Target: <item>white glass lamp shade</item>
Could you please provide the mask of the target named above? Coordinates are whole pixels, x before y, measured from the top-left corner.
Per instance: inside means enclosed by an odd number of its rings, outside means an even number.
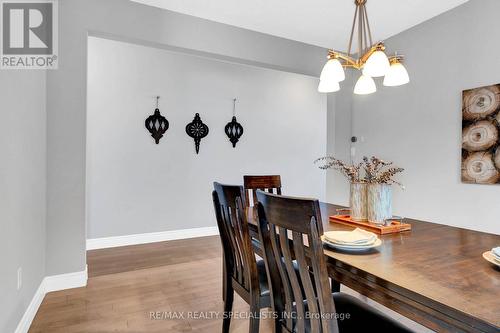
[[[387,55],[382,51],[375,51],[367,60],[363,67],[363,74],[372,77],[380,77],[386,75],[390,67],[390,65]]]
[[[354,94],[363,95],[370,94],[376,92],[377,89],[374,81],[372,77],[362,74],[364,75],[361,75],[356,84],[354,90]]]
[[[323,81],[327,80],[328,81],[333,81],[340,82],[344,80],[345,80],[345,73],[343,68],[342,65],[338,59],[329,59],[323,68],[320,76],[320,80]]]
[[[330,80],[320,80],[320,82],[318,88],[318,92],[322,93],[326,93],[335,92],[340,90],[340,87],[339,82],[334,81]]]
[[[409,76],[407,71],[405,67],[398,61],[392,63],[389,70],[384,79],[383,84],[385,86],[398,86],[406,84],[409,82]]]

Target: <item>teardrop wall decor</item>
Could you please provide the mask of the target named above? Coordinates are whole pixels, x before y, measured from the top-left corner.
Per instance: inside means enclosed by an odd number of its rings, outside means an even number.
[[[209,132],[209,129],[207,125],[203,123],[199,115],[199,113],[196,113],[194,118],[192,122],[191,122],[186,125],[186,131],[187,135],[194,139],[195,145],[196,154],[198,154],[200,145],[201,139],[207,136]]]
[[[157,144],[159,144],[160,139],[163,137],[164,133],[168,130],[169,126],[169,122],[165,117],[160,114],[158,101],[160,97],[157,96],[156,108],[153,115],[149,116],[145,121],[145,126],[152,136]]]
[[[225,128],[225,132],[233,146],[233,148],[235,148],[237,143],[243,134],[243,128],[241,124],[237,122],[236,116],[235,113],[236,103],[236,99],[233,99],[233,114],[232,121],[226,124]]]

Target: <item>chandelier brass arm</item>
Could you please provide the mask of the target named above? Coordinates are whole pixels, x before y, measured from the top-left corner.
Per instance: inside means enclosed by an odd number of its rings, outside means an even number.
[[[409,77],[405,68],[402,63],[404,57],[398,54],[388,57],[385,52],[386,48],[382,41],[373,44],[372,37],[366,6],[367,0],[354,0],[356,7],[347,50],[347,53],[333,50],[333,49],[328,50],[328,60],[323,69],[320,76],[320,83],[317,91],[326,93],[340,90],[340,82],[345,79],[345,69],[350,68],[356,69],[362,71],[362,74],[355,85],[354,94],[369,94],[376,91],[376,84],[372,77],[384,77],[384,86],[397,86],[405,84],[409,82]],[[351,54],[351,51],[355,35],[357,35],[357,50],[356,57]]]
[[[354,68],[359,70],[363,68],[364,65],[368,59],[374,52],[379,51],[385,51],[386,48],[382,41],[374,45],[365,53],[359,59],[355,59],[355,58],[347,54],[338,51],[332,50],[333,49],[328,50],[328,54],[327,59],[339,59],[343,60],[342,67],[349,68]],[[398,59],[402,60],[402,56],[398,55]],[[389,60],[396,57],[397,56],[389,57]]]

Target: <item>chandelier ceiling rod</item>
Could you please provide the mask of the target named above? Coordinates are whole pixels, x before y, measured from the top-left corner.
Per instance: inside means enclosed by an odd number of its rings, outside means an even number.
[[[358,6],[356,6],[356,8],[353,21],[350,37],[349,42],[348,48],[348,52],[347,53],[350,58],[351,56],[351,50],[354,33],[356,22],[358,10]]]
[[[385,48],[381,42],[374,45],[372,39],[372,35],[371,31],[366,7],[365,5],[367,0],[355,0],[356,7],[353,20],[347,53],[348,54],[342,54],[342,52],[331,50],[329,51],[331,58],[338,58],[342,59],[346,62],[343,66],[347,67],[352,67],[360,69],[372,53],[377,50],[384,50]],[[357,54],[358,60],[353,59],[352,48],[356,27],[357,25],[358,52]]]

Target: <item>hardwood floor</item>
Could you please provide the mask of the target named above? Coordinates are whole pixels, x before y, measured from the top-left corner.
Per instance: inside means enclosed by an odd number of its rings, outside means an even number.
[[[65,333],[82,332],[215,332],[220,333],[222,320],[217,318],[211,319],[187,318],[187,312],[218,312],[223,308],[221,279],[222,273],[221,248],[218,236],[99,250],[88,251],[87,255],[89,278],[87,287],[54,292],[47,294],[34,320],[29,332],[33,333],[44,332]],[[166,319],[163,314],[158,314],[156,319],[151,319],[151,312],[175,312],[185,312],[186,319]],[[247,320],[237,319],[232,322],[232,332],[248,332]],[[234,310],[243,312],[248,310],[246,303],[236,296]],[[272,329],[264,323],[261,332],[267,332]]]
[[[199,318],[200,314],[207,317],[223,310],[221,278],[222,274],[221,246],[218,236],[200,238],[88,251],[87,256],[89,278],[87,287],[54,292],[47,294],[37,313],[29,332],[34,333],[49,332],[53,333],[130,332],[176,332],[221,333],[222,318]],[[231,332],[238,333],[248,332],[248,320],[244,318],[232,319]],[[248,310],[248,305],[235,294],[234,310],[243,316]],[[272,332],[272,320],[262,320],[260,332]],[[418,333],[424,330],[418,325],[412,324]],[[180,313],[184,313],[185,318],[179,318]]]
[[[222,255],[222,249],[218,236],[179,240],[138,245],[118,247],[109,249],[93,250],[87,252],[88,273],[90,277],[119,273],[164,266],[171,266],[186,263],[192,263],[195,270],[199,266],[195,263],[208,259],[220,259]]]

